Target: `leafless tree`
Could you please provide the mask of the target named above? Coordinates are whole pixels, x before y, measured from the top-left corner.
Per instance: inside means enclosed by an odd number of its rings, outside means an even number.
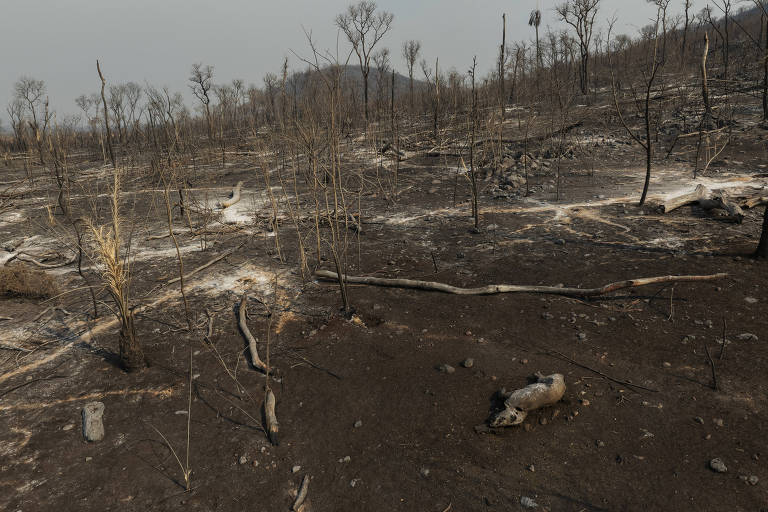
[[[421,47],[420,41],[414,40],[408,40],[403,43],[402,54],[406,62],[409,76],[409,100],[411,111],[414,106],[413,101],[414,97],[413,90],[414,81],[413,76],[414,67],[420,53]]]
[[[644,135],[639,135],[627,124],[618,100],[615,82],[615,76],[613,63],[611,63],[611,79],[614,104],[619,120],[626,131],[635,142],[645,150],[646,156],[646,172],[643,190],[639,204],[641,206],[645,203],[649,187],[652,168],[653,149],[652,132],[653,115],[651,111],[651,104],[654,85],[665,63],[662,48],[665,42],[659,40],[666,37],[665,32],[659,33],[664,21],[669,0],[649,0],[657,5],[657,14],[653,32],[648,34],[645,42],[647,46],[645,60],[640,70],[643,78],[644,89],[642,102],[635,97],[635,104],[644,121]],[[608,35],[609,41],[613,22],[611,22]]]
[[[528,25],[534,27],[535,29],[536,55],[536,60],[537,66],[541,66],[540,44],[539,37],[539,27],[541,23],[542,17],[541,11],[538,9],[534,9],[536,10],[531,11],[528,23]]]
[[[206,119],[209,140],[213,142],[213,129],[210,108],[210,103],[211,99],[209,93],[213,86],[213,66],[196,63],[192,65],[189,81],[191,82],[190,87],[193,93],[203,106]]]
[[[126,89],[123,84],[109,86],[109,96],[108,105],[113,114],[118,136],[121,142],[125,142],[125,131],[126,129],[124,121],[125,115]]]
[[[101,70],[99,60],[96,61],[98,74],[101,81],[101,96],[104,120],[105,130],[106,134],[105,138],[107,143],[110,159],[114,169],[116,166],[116,161],[112,144],[111,130],[110,129],[107,102],[105,94],[106,80]]]
[[[45,165],[44,148],[45,146],[44,141],[50,117],[48,109],[48,101],[44,98],[46,91],[45,83],[41,80],[37,80],[31,77],[23,76],[14,85],[14,92],[15,98],[20,104],[24,106],[24,112],[27,116],[27,122],[32,130],[36,145],[38,149],[40,163]]]
[[[390,29],[394,18],[393,14],[385,11],[376,12],[377,6],[375,2],[364,0],[355,5],[350,5],[345,13],[336,16],[336,24],[344,33],[358,58],[360,68],[363,80],[365,121],[369,121],[368,80],[370,69],[370,63],[374,49],[377,44]]]
[[[569,0],[564,3],[557,6],[555,9],[561,20],[572,27],[576,32],[579,41],[580,59],[580,84],[582,95],[588,92],[588,76],[591,43],[595,17],[598,11],[600,0]]]
[[[685,62],[686,57],[687,53],[687,38],[689,30],[690,22],[690,13],[691,5],[693,0],[684,0],[684,24],[682,32],[683,38],[682,37],[681,54],[681,62]]]
[[[8,104],[6,109],[13,132],[16,148],[18,150],[24,150],[25,146],[24,141],[24,104],[20,99],[16,98]]]
[[[377,117],[379,116],[383,105],[386,99],[386,90],[390,65],[390,52],[388,48],[383,48],[373,54],[373,59],[376,70],[376,105]]]
[[[765,20],[765,30],[761,29],[761,33],[764,34],[765,41],[763,49],[762,68],[763,73],[762,98],[763,120],[768,122],[768,0],[751,0],[760,11],[762,15],[762,20]],[[763,41],[758,41],[759,45]]]
[[[723,63],[723,77],[727,86],[728,73],[730,57],[730,23],[732,4],[732,0],[713,0],[713,4],[720,10],[723,16],[719,21],[712,17],[712,8],[708,3],[702,12],[706,21],[715,31],[721,39],[721,48]],[[722,30],[720,23],[722,21]]]

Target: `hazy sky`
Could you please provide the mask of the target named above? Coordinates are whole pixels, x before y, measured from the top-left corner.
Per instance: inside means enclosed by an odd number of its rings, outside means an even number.
[[[215,66],[215,82],[227,82],[236,77],[261,86],[264,73],[278,71],[284,57],[288,56],[290,66],[301,67],[289,50],[305,55],[309,52],[301,26],[311,30],[323,49],[336,47],[335,15],[343,11],[350,0],[0,0],[0,44],[3,66],[0,75],[0,118],[5,129],[9,128],[5,106],[11,101],[13,84],[22,74],[46,81],[51,107],[61,115],[79,112],[73,101],[78,95],[97,91],[100,86],[94,62],[99,57],[108,83],[131,81],[169,87],[184,94],[188,104],[192,103],[187,82],[191,63],[201,62]],[[507,13],[507,42],[533,38],[533,30],[527,26],[528,14],[538,5],[543,12],[542,33],[548,27],[559,28],[553,12],[554,0],[378,0],[379,7],[395,14],[393,28],[381,43],[391,48],[395,68],[404,74],[405,68],[400,52],[402,41],[409,39],[421,39],[424,56],[431,62],[439,56],[442,69],[455,68],[463,73],[477,54],[481,75],[492,68],[500,40],[502,11]],[[655,11],[645,0],[603,0],[598,18],[601,23],[615,14],[618,19],[617,33],[634,34],[638,28],[649,23]],[[695,13],[707,0],[697,0]],[[681,1],[673,1],[676,13]]]

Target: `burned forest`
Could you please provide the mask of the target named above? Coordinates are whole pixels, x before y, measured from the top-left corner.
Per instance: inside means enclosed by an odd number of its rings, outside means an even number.
[[[302,27],[303,38],[281,49],[281,64],[256,83],[228,78],[216,61],[192,56],[173,87],[127,74],[94,40],[86,76],[60,78],[84,84],[80,97],[54,101],[54,81],[17,69],[0,127],[0,507],[9,511],[326,511],[499,511],[768,510],[768,0],[633,0],[644,12],[631,31],[611,0],[508,3],[486,24],[495,44],[476,48],[466,62],[411,28],[408,9],[362,0]],[[435,25],[456,13],[431,13]],[[255,59],[242,50],[242,67]]]

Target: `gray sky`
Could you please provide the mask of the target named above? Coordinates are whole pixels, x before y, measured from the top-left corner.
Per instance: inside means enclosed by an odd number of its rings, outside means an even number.
[[[301,67],[289,49],[305,56],[308,52],[302,26],[312,31],[321,48],[335,48],[337,34],[333,17],[345,9],[350,0],[84,0],[3,0],[0,29],[3,69],[0,75],[0,118],[5,129],[9,127],[5,107],[11,99],[13,84],[22,74],[46,81],[51,106],[59,115],[78,113],[74,100],[78,95],[97,91],[100,85],[94,62],[99,57],[108,83],[131,81],[169,87],[183,93],[189,106],[193,102],[186,82],[191,64],[198,61],[215,66],[215,82],[227,82],[236,77],[261,86],[264,73],[278,71],[285,55],[292,67]],[[501,12],[507,12],[507,41],[533,39],[533,31],[527,24],[529,11],[539,6],[543,14],[542,27],[561,28],[553,13],[554,0],[378,0],[379,8],[392,12],[395,17],[392,30],[381,43],[391,48],[395,69],[404,73],[405,67],[399,52],[402,42],[408,39],[421,39],[424,56],[430,63],[439,56],[442,69],[454,68],[463,72],[468,68],[474,55],[478,55],[478,67],[482,75],[492,68],[501,36]],[[649,23],[655,11],[645,0],[603,0],[598,18],[601,23],[615,14],[618,18],[617,33],[634,34],[638,28]],[[707,0],[696,0],[694,13],[703,7]]]

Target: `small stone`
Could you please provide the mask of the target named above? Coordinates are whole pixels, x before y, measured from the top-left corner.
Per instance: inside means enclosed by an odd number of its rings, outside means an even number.
[[[584,406],[588,406],[590,405],[590,401],[587,399],[581,399],[581,404]]]
[[[759,481],[759,478],[755,475],[750,475],[747,480],[747,483],[754,486],[755,484],[756,486]]]
[[[758,341],[759,339],[757,335],[750,333],[743,333],[736,336],[736,338],[740,341]]]
[[[87,457],[85,457],[85,462],[89,462],[94,458],[90,456],[89,456]]]
[[[359,428],[363,426],[363,424],[362,420],[356,420],[354,424],[354,428]]]
[[[246,455],[241,455],[238,460],[239,464],[242,465],[246,464],[248,459]]]
[[[576,336],[579,341],[584,341],[587,339],[587,335],[584,333],[581,332],[576,335]]]
[[[527,470],[531,472],[535,472],[535,465],[533,464],[531,464],[527,466]]]
[[[431,471],[427,468],[421,468],[420,471],[421,476],[425,477],[425,478],[429,476],[430,472]]]
[[[539,421],[540,425],[546,425],[548,422],[547,418],[542,416],[542,417],[539,418]]]
[[[74,428],[75,424],[73,423],[69,423],[61,428],[64,431],[68,431]]]
[[[663,367],[666,368],[671,368],[671,363],[667,362],[663,362]]]
[[[297,473],[301,470],[301,466],[300,465],[296,465],[291,468],[291,472],[295,474],[296,473]]]
[[[465,368],[472,368],[474,365],[474,359],[472,358],[467,358],[462,362],[462,366]]]
[[[355,478],[350,481],[350,487],[354,488],[360,481],[360,479],[359,478]]]
[[[745,296],[745,301],[749,304],[754,304],[758,302],[758,299],[753,297],[748,297],[750,296],[746,297]]]
[[[713,421],[714,424],[719,427],[723,427],[724,426],[724,422],[722,418],[714,418]]]
[[[596,440],[595,443],[596,447],[600,448],[605,446],[605,445],[604,441],[600,440]]]
[[[437,369],[441,372],[449,374],[453,374],[455,372],[455,368],[452,366],[446,363],[445,363],[438,366]]]
[[[701,417],[698,416],[694,418],[694,422],[695,421],[700,424],[704,424],[704,419]]]
[[[103,415],[105,407],[103,403],[95,401],[86,404],[82,410],[83,424],[83,434],[85,439],[90,442],[99,441],[103,439],[105,434],[103,423]]]
[[[258,467],[259,466],[259,462],[256,460],[255,459],[252,463],[253,468],[254,467]]]
[[[717,458],[710,459],[709,465],[710,469],[718,473],[723,473],[727,472],[727,467],[721,459]]]
[[[539,506],[534,499],[530,498],[531,497],[521,496],[520,501],[521,505],[525,508],[535,509]]]
[[[556,239],[554,243],[556,244],[554,245],[565,245],[565,240],[561,238],[562,239]]]
[[[550,320],[554,318],[552,314],[548,312],[545,312],[541,314],[541,318],[545,320]]]
[[[341,463],[347,463],[351,462],[351,458],[350,456],[346,456],[344,457],[339,459],[338,462]]]

